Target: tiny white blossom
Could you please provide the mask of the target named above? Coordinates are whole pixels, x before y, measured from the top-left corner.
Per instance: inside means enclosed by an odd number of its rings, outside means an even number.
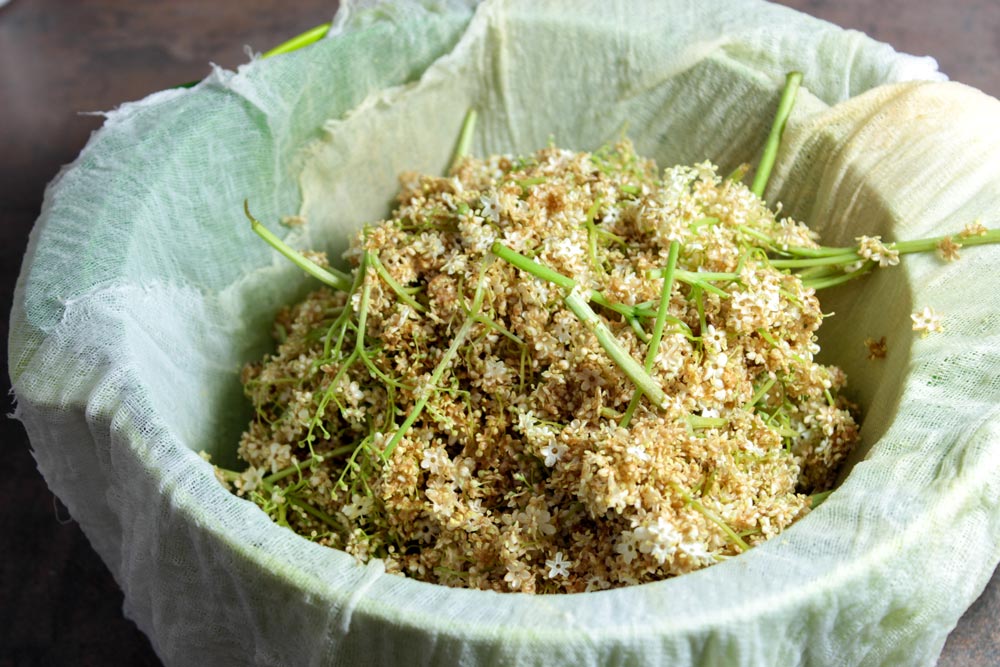
[[[723,351],[727,349],[728,343],[726,332],[724,329],[718,329],[710,323],[702,335],[702,340],[705,345],[713,350]]]
[[[250,492],[256,490],[263,482],[263,469],[254,467],[250,467],[241,473],[238,487],[244,492]]]
[[[856,238],[858,245],[858,255],[864,258],[877,262],[880,267],[899,265],[899,254],[898,250],[888,248],[881,241],[881,236],[870,237],[866,236],[861,236]]]
[[[605,590],[610,588],[610,582],[599,576],[593,575],[588,578],[586,585],[585,592],[591,592],[597,590]]]
[[[462,274],[468,271],[468,257],[465,253],[456,252],[451,255],[442,267],[442,271],[449,275]]]
[[[504,384],[508,382],[510,378],[510,372],[504,362],[494,357],[485,360],[483,378],[484,383],[495,386]]]
[[[565,577],[569,575],[569,570],[574,565],[573,561],[565,560],[561,551],[557,551],[553,559],[546,560],[545,564],[548,569],[548,578]]]
[[[479,214],[485,219],[489,219],[495,223],[499,221],[499,205],[495,196],[481,196],[480,201],[482,208]]]
[[[352,498],[352,502],[343,506],[341,512],[350,520],[366,517],[370,512],[372,508],[373,502],[372,498],[353,493]]]
[[[550,512],[531,503],[523,512],[518,514],[518,519],[522,524],[526,528],[534,527],[538,532],[544,535],[552,535],[556,533],[556,528],[552,521],[552,516]]]
[[[518,417],[518,428],[523,433],[531,429],[536,424],[536,419],[533,412],[529,410],[519,412]]]
[[[554,440],[541,449],[541,453],[545,458],[545,465],[551,467],[561,460],[564,455],[568,450],[568,447],[564,444]]]
[[[638,555],[635,533],[632,531],[623,531],[615,547],[615,551],[620,555],[626,564],[631,564]]]
[[[939,332],[943,330],[940,316],[935,313],[930,307],[926,307],[921,311],[910,314],[913,323],[912,327],[914,331],[920,332],[923,337],[932,332]]]
[[[520,590],[532,577],[531,572],[525,564],[521,562],[507,564],[507,572],[504,577],[512,590]]]
[[[604,211],[602,215],[602,220],[605,225],[613,225],[619,221],[620,217],[620,209],[615,206],[611,206]]]
[[[714,557],[702,542],[684,542],[679,545],[679,549],[688,557],[699,564],[714,561]]]
[[[661,565],[673,554],[680,540],[680,535],[672,523],[662,517],[657,517],[655,523],[640,525],[633,531],[637,541],[640,552],[652,555]]]
[[[420,466],[433,474],[440,474],[450,461],[445,451],[438,447],[435,447],[424,450]]]
[[[646,462],[650,461],[652,458],[646,451],[643,445],[634,445],[628,447],[626,451],[629,455],[638,459],[641,461]]]

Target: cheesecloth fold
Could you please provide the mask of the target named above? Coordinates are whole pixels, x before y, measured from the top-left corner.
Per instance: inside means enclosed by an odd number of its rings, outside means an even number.
[[[275,229],[278,215],[302,212],[310,225],[284,235],[292,245],[340,251],[350,231],[387,214],[400,170],[443,171],[467,107],[480,110],[474,152],[528,152],[548,142],[586,151],[618,137],[624,122],[639,151],[666,165],[710,159],[727,170],[758,158],[786,70],[803,70],[805,79],[766,198],[823,233],[825,243],[849,243],[862,233],[897,240],[957,232],[978,218],[995,228],[1000,207],[1000,102],[964,86],[941,82],[934,61],[903,55],[864,36],[758,0],[606,2],[489,0],[478,6],[457,2],[344,3],[330,37],[302,51],[213,74],[193,89],[165,91],[112,111],[77,160],[51,183],[18,282],[11,325],[10,365],[17,406],[44,478],[73,514],[125,592],[125,613],[149,636],[158,655],[170,665],[536,664],[541,665],[932,665],[959,616],[981,591],[1000,557],[1000,325],[1000,247],[970,248],[953,264],[925,254],[823,295],[825,311],[837,311],[821,330],[825,359],[846,368],[854,398],[864,407],[863,445],[841,487],[824,505],[775,540],[706,570],[654,584],[571,596],[528,596],[446,588],[385,574],[377,560],[366,565],[274,526],[256,506],[223,490],[197,452],[206,449],[221,465],[235,465],[235,444],[250,415],[237,378],[242,364],[269,350],[269,324],[277,309],[310,289],[309,279],[251,234],[241,209],[244,198]],[[926,306],[943,315],[944,332],[920,339],[910,330],[909,314]],[[887,337],[887,359],[867,361],[863,339]]]

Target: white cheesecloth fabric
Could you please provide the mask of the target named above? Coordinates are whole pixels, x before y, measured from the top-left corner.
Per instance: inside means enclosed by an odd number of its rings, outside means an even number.
[[[400,170],[442,171],[467,107],[480,110],[474,152],[527,152],[548,142],[586,151],[618,136],[625,120],[638,150],[666,165],[711,159],[726,171],[758,157],[786,71],[800,69],[806,76],[766,198],[820,231],[826,243],[850,243],[861,233],[899,240],[959,231],[979,217],[990,228],[1000,225],[1000,102],[964,86],[942,82],[934,61],[903,55],[864,36],[758,0],[489,1],[477,6],[445,2],[347,3],[330,37],[302,51],[215,73],[193,89],[164,91],[114,110],[78,158],[49,187],[18,283],[11,325],[10,365],[17,406],[44,478],[79,523],[125,592],[125,609],[168,665],[504,665],[931,665],[960,615],[982,590],[1000,555],[1000,247],[963,249],[961,261],[946,263],[931,254],[907,257],[902,265],[822,295],[826,312],[837,311],[820,330],[825,359],[846,368],[852,396],[864,407],[863,445],[841,487],[825,504],[778,538],[737,558],[683,577],[637,587],[568,596],[534,596],[451,589],[384,574],[379,562],[359,565],[347,554],[317,546],[270,522],[256,506],[223,490],[197,452],[205,449],[222,465],[235,465],[235,445],[251,413],[239,385],[240,366],[268,351],[270,322],[278,308],[308,291],[311,282],[252,234],[241,211],[244,198],[275,231],[278,215],[303,212],[311,223],[286,235],[292,245],[340,251],[350,231],[387,214]],[[921,340],[911,331],[909,314],[926,306],[943,315],[944,331]],[[867,361],[863,339],[887,337],[887,359]]]

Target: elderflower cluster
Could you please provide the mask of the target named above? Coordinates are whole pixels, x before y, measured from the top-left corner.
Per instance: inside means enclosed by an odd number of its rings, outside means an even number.
[[[809,494],[828,489],[859,433],[851,407],[839,394],[846,381],[842,371],[816,363],[816,331],[823,317],[813,289],[768,262],[764,246],[816,246],[809,229],[773,213],[741,183],[719,177],[711,163],[659,170],[624,143],[589,155],[550,147],[524,158],[463,159],[447,178],[404,173],[396,212],[358,234],[346,256],[356,267],[350,294],[323,288],[278,315],[276,353],[245,369],[242,379],[256,413],[240,444],[240,456],[252,466],[235,484],[240,493],[255,491],[275,520],[323,544],[345,550],[361,560],[382,558],[388,571],[446,585],[522,592],[579,592],[649,582],[703,568],[774,536],[810,510]],[[636,395],[636,385],[602,345],[593,322],[588,325],[563,302],[570,291],[494,256],[497,242],[576,283],[574,296],[589,301],[605,334],[642,365],[661,307],[666,323],[647,373],[667,398],[663,407]],[[860,239],[861,256],[881,263],[897,259],[876,237]],[[680,244],[674,276],[664,298],[664,270],[672,242]],[[593,289],[611,306],[594,302]]]

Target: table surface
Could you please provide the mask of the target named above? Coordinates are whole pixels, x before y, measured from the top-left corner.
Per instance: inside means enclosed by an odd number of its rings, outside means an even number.
[[[106,110],[164,88],[207,75],[209,61],[231,69],[245,61],[244,44],[259,52],[332,17],[336,3],[324,0],[221,0],[211,3],[182,0],[164,3],[123,0],[92,0],[82,3],[53,0],[14,0],[0,10],[0,156],[0,312],[8,313],[28,234],[40,210],[44,186],[63,165],[73,160],[102,119],[79,112]],[[46,487],[34,464],[24,430],[18,422],[0,419],[0,437],[11,474],[0,487],[0,532],[7,546],[0,562],[0,665],[160,665],[144,635],[122,615],[121,591],[78,527]],[[988,0],[780,0],[784,4],[850,28],[859,29],[908,53],[935,56],[946,75],[1000,97],[1000,2]],[[950,637],[938,664],[947,667],[1000,665],[1000,573],[999,569],[981,597],[964,615]],[[6,347],[0,356],[0,382],[9,390]],[[2,317],[2,341],[6,345],[8,321]]]

